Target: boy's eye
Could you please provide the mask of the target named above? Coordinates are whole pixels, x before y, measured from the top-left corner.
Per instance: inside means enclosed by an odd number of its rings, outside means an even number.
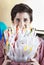
[[[20,19],[17,18],[16,21],[19,22],[20,22]]]
[[[27,18],[25,18],[24,21],[25,23],[27,20]]]

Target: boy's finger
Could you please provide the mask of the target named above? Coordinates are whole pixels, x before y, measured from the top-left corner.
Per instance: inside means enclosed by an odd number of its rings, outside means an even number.
[[[34,65],[41,65],[38,63],[32,62],[29,64]]]
[[[7,60],[7,62],[11,62],[11,60]]]
[[[5,54],[5,59],[6,61],[7,57]]]
[[[31,60],[34,62],[38,62],[36,59],[32,58]]]

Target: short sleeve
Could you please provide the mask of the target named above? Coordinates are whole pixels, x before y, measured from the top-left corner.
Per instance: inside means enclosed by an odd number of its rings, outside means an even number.
[[[35,57],[40,64],[40,65],[44,65],[44,40],[41,38],[39,38],[40,44],[37,50],[36,56]]]

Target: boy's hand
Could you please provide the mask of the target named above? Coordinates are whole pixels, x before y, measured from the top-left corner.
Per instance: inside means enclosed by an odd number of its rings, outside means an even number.
[[[11,60],[7,59],[7,56],[5,54],[5,59],[2,65],[7,65],[8,62],[11,62]]]
[[[30,59],[33,61],[29,63],[31,63],[31,65],[40,65],[36,59]]]

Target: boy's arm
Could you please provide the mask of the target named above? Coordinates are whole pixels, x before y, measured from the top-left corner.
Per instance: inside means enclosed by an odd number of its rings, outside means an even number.
[[[38,48],[37,53],[35,57],[40,64],[40,65],[44,65],[44,40],[40,38],[39,37],[40,45]]]
[[[44,40],[42,39],[41,38],[41,42],[39,54],[39,61],[40,65],[44,65]]]

